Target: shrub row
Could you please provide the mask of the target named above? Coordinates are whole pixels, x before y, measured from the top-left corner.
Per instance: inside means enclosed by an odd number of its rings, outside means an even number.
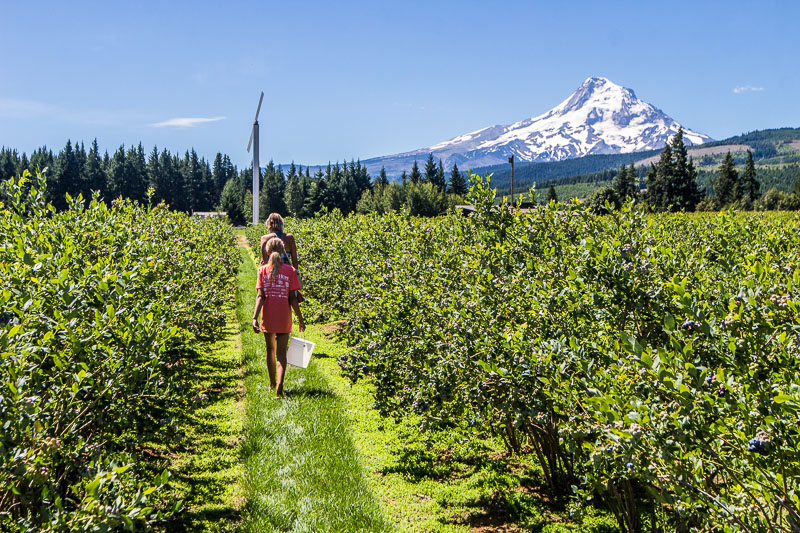
[[[420,219],[401,214],[342,217],[336,214],[290,224],[297,238],[308,305],[321,320],[343,319],[353,352],[341,360],[342,369],[354,380],[367,376],[376,385],[376,407],[386,416],[421,415],[424,429],[459,428],[469,435],[501,437],[511,452],[529,454],[542,468],[544,480],[554,492],[571,495],[571,512],[580,514],[587,502],[599,499],[616,514],[621,530],[800,531],[800,282],[800,217],[784,215],[686,214],[642,215],[629,206],[606,217],[594,216],[578,203],[547,206],[529,213],[497,207],[487,180],[473,177],[472,200],[478,211],[472,216]]]
[[[153,525],[179,506],[179,502],[159,501],[158,492],[169,476],[141,460],[151,443],[166,443],[176,436],[172,430],[188,400],[180,369],[198,341],[218,339],[225,321],[222,306],[230,297],[230,286],[237,263],[231,227],[219,221],[201,220],[170,212],[163,204],[149,209],[127,201],[115,201],[109,208],[103,202],[68,199],[68,209],[59,213],[44,202],[44,183],[27,175],[0,184],[0,421],[0,529],[7,531],[104,531]]]

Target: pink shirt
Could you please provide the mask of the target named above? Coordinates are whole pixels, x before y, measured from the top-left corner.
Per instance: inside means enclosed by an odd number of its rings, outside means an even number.
[[[261,266],[258,271],[256,288],[261,291],[262,295],[265,297],[261,312],[261,331],[271,333],[290,333],[292,329],[292,313],[288,298],[290,291],[300,290],[300,286],[297,274],[293,267],[287,264],[281,264],[280,269],[274,279],[270,279],[270,273],[267,265]]]

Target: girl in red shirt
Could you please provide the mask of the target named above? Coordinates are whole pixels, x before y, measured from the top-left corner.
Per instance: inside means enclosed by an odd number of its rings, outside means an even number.
[[[300,286],[296,271],[292,266],[284,263],[281,258],[285,253],[284,245],[280,238],[274,237],[266,243],[266,262],[259,267],[257,277],[257,294],[252,326],[255,332],[263,332],[265,336],[268,370],[271,388],[275,388],[277,398],[283,398],[283,383],[287,362],[287,349],[292,326],[292,309],[297,314],[300,333],[305,330],[304,320],[296,296]]]

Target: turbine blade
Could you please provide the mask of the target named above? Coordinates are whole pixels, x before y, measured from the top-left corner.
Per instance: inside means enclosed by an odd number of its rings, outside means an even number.
[[[247,147],[247,152],[249,153],[250,151],[254,135],[254,129],[251,128],[251,134]]]
[[[264,95],[264,93],[265,92],[261,91],[260,97],[258,105],[257,110],[255,117],[254,122],[257,122]]]

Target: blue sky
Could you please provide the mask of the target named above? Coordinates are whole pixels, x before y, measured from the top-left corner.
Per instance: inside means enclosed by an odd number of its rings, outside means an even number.
[[[590,1],[552,2],[515,1],[339,2],[42,2],[3,0],[0,8],[0,144],[28,152],[44,144],[58,151],[68,139],[90,142],[94,138],[111,153],[120,145],[142,142],[148,152],[154,145],[180,153],[192,147],[209,160],[220,150],[241,167],[248,163],[246,145],[260,90],[266,92],[260,119],[262,160],[310,164],[391,154],[423,147],[493,124],[506,124],[541,114],[565,99],[587,76],[602,76],[627,87],[689,128],[720,138],[767,127],[800,126],[800,69],[795,36],[800,15],[800,2],[677,1],[665,2]]]

